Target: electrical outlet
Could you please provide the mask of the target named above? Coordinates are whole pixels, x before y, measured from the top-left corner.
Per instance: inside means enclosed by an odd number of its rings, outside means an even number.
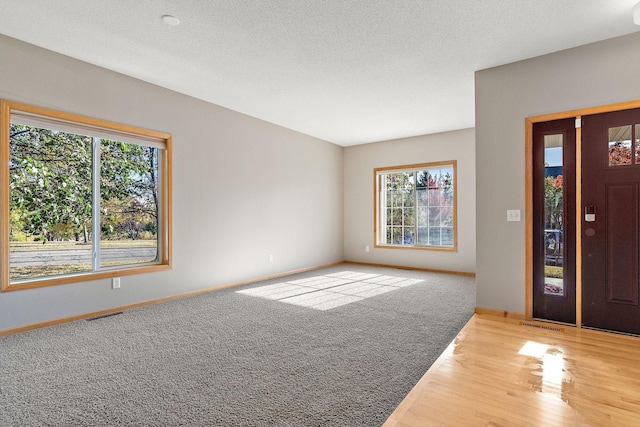
[[[513,222],[517,222],[521,221],[520,210],[507,210],[507,221]]]
[[[119,289],[120,287],[120,278],[112,278],[112,289]]]
[[[269,261],[270,263],[274,261],[274,256],[275,255],[271,254],[269,256]]]
[[[370,247],[369,246],[365,246],[365,252],[369,252],[370,251]]]

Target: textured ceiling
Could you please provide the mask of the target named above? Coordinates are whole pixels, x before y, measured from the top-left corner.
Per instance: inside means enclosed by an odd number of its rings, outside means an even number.
[[[451,130],[474,127],[474,71],[634,32],[640,29],[632,23],[631,10],[637,0],[235,0],[0,0],[0,33],[308,134],[344,146]],[[182,23],[172,28],[160,21],[163,14],[175,15]]]

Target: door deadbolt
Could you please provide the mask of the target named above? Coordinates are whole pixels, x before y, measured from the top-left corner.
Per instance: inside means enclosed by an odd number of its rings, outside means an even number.
[[[591,205],[589,206],[585,206],[585,212],[584,221],[587,222],[594,222],[596,219],[596,211],[595,206]]]

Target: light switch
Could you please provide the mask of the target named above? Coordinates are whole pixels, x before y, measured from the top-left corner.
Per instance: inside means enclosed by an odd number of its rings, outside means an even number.
[[[507,210],[507,221],[513,221],[517,222],[521,221],[520,210]]]

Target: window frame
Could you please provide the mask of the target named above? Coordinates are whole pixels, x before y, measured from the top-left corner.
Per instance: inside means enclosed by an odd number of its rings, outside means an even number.
[[[172,266],[172,221],[171,217],[172,207],[172,136],[167,133],[56,110],[3,99],[0,99],[0,291],[4,292],[88,281],[169,270]],[[92,129],[99,133],[110,135],[128,135],[133,139],[140,141],[151,140],[162,141],[159,180],[160,205],[158,209],[158,261],[141,264],[132,264],[85,272],[21,280],[12,284],[10,280],[10,173],[9,169],[10,157],[10,126],[12,114],[33,116],[44,121],[48,119],[60,123],[64,123],[81,128]]]
[[[409,250],[423,250],[453,252],[457,252],[457,235],[458,231],[457,222],[457,160],[443,161],[387,167],[374,168],[373,174],[374,184],[374,247],[379,248]],[[414,243],[405,245],[382,243],[381,239],[382,235],[381,213],[380,208],[381,190],[381,181],[380,177],[384,174],[393,173],[413,172],[428,169],[434,169],[443,166],[451,166],[453,169],[453,246],[417,245],[414,238]],[[416,210],[416,217],[414,223],[416,228],[418,223]]]

